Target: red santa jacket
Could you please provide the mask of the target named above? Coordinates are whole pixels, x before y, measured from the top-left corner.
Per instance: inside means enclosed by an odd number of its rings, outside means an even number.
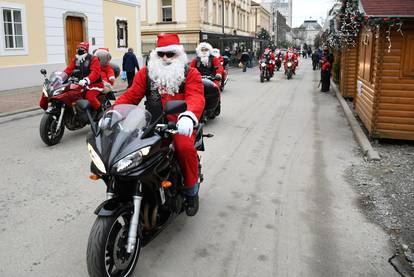
[[[113,85],[116,78],[115,77],[114,71],[111,65],[110,64],[106,64],[108,65],[101,67],[101,77],[103,81],[111,84],[112,85]]]
[[[197,63],[198,59],[196,58],[193,59],[190,65],[190,67],[195,68],[199,71],[201,75],[209,75],[207,71],[213,71],[213,75],[217,75],[218,74],[221,76],[223,76],[224,70],[221,64],[219,59],[216,57],[212,56],[211,69],[208,68],[201,64],[200,67],[197,67]]]
[[[324,71],[329,71],[331,67],[331,63],[330,65],[329,61],[326,60],[322,62],[321,70]]]
[[[100,63],[97,57],[88,54],[90,59],[90,64],[84,66],[88,69],[89,73],[86,77],[82,76],[80,77],[87,79],[89,83],[89,87],[101,87],[103,86],[101,78],[101,68]],[[77,67],[76,62],[77,64],[77,58],[75,57],[65,69],[64,72],[69,76],[71,76],[73,72]]]
[[[204,89],[200,73],[195,68],[189,68],[187,74],[185,82],[184,93],[177,93],[173,95],[167,94],[162,94],[161,99],[164,109],[166,102],[173,100],[185,100],[187,106],[187,110],[196,116],[196,121],[197,123],[203,113],[205,102],[204,93]],[[147,68],[143,67],[134,78],[132,86],[121,96],[115,101],[115,104],[131,104],[138,105],[143,97],[144,97],[147,89]],[[167,121],[177,121],[177,115],[167,115]]]
[[[291,54],[291,60],[295,62],[295,65],[298,65],[298,59],[295,53],[291,53],[287,52],[285,55],[285,58],[284,59],[286,63],[289,59],[289,54]]]
[[[271,61],[275,61],[276,59],[275,60],[275,55],[273,53],[269,53],[270,59]],[[260,60],[264,60],[265,58],[265,53],[263,53],[260,58]]]

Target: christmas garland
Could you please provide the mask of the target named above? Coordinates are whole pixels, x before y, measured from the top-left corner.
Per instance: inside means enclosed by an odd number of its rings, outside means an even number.
[[[378,39],[380,27],[382,26],[389,27],[386,31],[386,37],[388,44],[388,54],[391,50],[392,45],[391,38],[391,34],[392,28],[396,28],[397,33],[398,31],[403,37],[404,35],[402,30],[403,22],[400,17],[368,17],[359,11],[359,0],[342,0],[342,5],[338,12],[335,13],[339,22],[336,30],[324,34],[326,44],[334,48],[339,49],[343,46],[350,47],[356,47],[359,33],[363,27],[369,32],[377,29],[376,36]],[[365,44],[369,35],[368,33],[363,39],[363,43]]]

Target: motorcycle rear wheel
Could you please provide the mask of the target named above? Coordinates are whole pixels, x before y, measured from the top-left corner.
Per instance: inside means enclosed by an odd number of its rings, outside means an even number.
[[[42,118],[40,124],[39,130],[41,139],[46,145],[51,146],[56,145],[54,144],[60,143],[59,142],[63,136],[65,128],[63,122],[59,130],[56,130],[59,116],[51,114],[45,113]]]
[[[139,233],[137,236],[136,246],[133,252],[129,255],[126,251],[126,246],[128,238],[128,235],[131,213],[125,211],[115,216],[107,217],[97,217],[93,226],[92,227],[88,241],[87,252],[87,268],[90,277],[101,277],[105,276],[112,277],[126,277],[131,275],[137,263],[139,257],[141,246],[141,237]]]

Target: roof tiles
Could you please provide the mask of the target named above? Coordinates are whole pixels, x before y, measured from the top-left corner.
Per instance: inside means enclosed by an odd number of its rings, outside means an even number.
[[[377,17],[386,16],[412,17],[414,17],[414,0],[361,0],[361,3],[366,15],[371,16],[379,16]]]

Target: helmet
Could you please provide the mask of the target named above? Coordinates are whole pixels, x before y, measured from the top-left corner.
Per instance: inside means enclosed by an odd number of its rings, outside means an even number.
[[[98,48],[94,54],[99,60],[101,65],[102,66],[106,66],[109,62],[111,60],[111,56],[108,48]]]

